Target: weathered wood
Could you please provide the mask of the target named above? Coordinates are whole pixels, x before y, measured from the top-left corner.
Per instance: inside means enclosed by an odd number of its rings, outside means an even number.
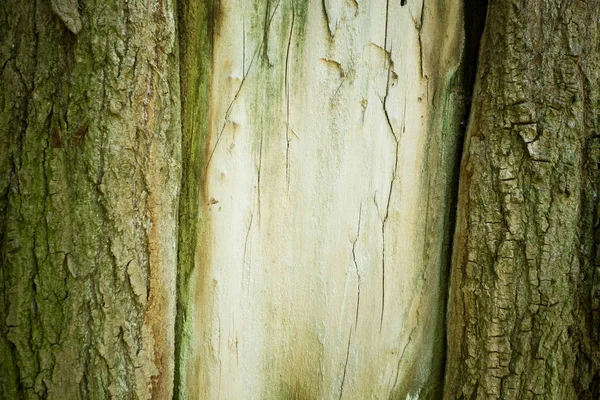
[[[462,3],[451,1],[258,1],[224,0],[216,2],[189,1],[179,8],[181,38],[196,38],[182,55],[182,86],[193,91],[184,107],[184,159],[191,163],[184,181],[182,203],[194,198],[195,205],[182,205],[185,234],[180,241],[179,315],[178,397],[194,399],[374,398],[441,397],[444,356],[444,325],[447,266],[451,227],[452,199],[467,100],[462,63]]]

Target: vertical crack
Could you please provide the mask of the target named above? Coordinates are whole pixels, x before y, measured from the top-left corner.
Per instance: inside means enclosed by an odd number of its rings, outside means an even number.
[[[261,207],[261,176],[262,164],[263,144],[263,140],[264,134],[262,130],[261,131],[259,151],[259,161],[257,171],[257,193],[258,209],[258,213],[259,225],[260,227]]]
[[[251,262],[246,263],[247,248],[254,217],[254,212],[252,212],[250,218],[250,219],[246,233],[244,245],[243,260],[243,264],[244,266],[242,276],[242,283],[247,287],[249,287],[249,283],[250,273]]]
[[[286,54],[285,67],[285,84],[286,106],[286,182],[288,193],[289,191],[290,178],[289,173],[289,168],[290,132],[290,92],[289,69],[289,60],[294,27],[295,19],[295,5],[294,0],[291,0],[292,13],[292,17],[288,39]]]
[[[387,92],[383,102],[383,109],[388,126],[393,136],[395,143],[395,153],[394,168],[392,172],[392,176],[386,204],[386,212],[382,222],[382,294],[381,305],[380,328],[380,333],[381,331],[384,317],[385,303],[385,249],[386,237],[385,239],[386,226],[389,216],[392,194],[397,175],[400,145],[398,136],[394,130],[386,108]],[[403,122],[406,118],[406,99],[405,97],[403,115]],[[388,72],[388,88],[389,86],[389,76]],[[403,130],[406,128],[403,124]]]
[[[389,93],[390,81],[393,63],[391,47],[389,50],[387,45],[388,39],[389,1],[386,2],[385,32],[384,43],[384,50],[389,52],[389,62],[387,57],[385,67],[387,70],[387,77],[386,88],[384,97],[381,101],[384,114],[389,128],[392,134],[395,144],[395,156],[394,167],[390,184],[386,206],[386,212],[382,222],[382,291],[381,304],[380,327],[380,331],[381,333],[383,323],[385,308],[385,230],[387,221],[389,217],[389,211],[394,184],[397,176],[399,153],[399,138],[394,129],[387,110],[387,101]],[[405,98],[404,114],[406,110],[406,100]]]
[[[388,35],[388,30],[389,10],[389,0],[386,0],[385,20],[384,35],[384,51],[388,51],[387,45]],[[391,62],[391,53],[390,55],[390,64]],[[386,90],[386,96],[387,94],[387,88]]]
[[[422,0],[420,19],[420,20],[417,26],[415,26],[418,32],[419,55],[419,65],[421,78],[425,77],[424,73],[423,64],[423,48],[422,35],[424,19],[425,4],[425,0]]]
[[[351,325],[348,338],[348,342],[346,356],[345,361],[340,389],[340,393],[339,398],[340,400],[342,399],[344,386],[347,372],[347,363],[348,365],[350,347],[352,334],[352,327]]]
[[[390,393],[390,399],[394,391],[398,384],[400,373],[400,365],[404,356],[405,352],[412,340],[413,336],[414,333],[417,327],[416,323],[410,333],[407,341],[403,347],[398,360],[394,384]]]
[[[356,236],[352,242],[352,254],[353,262],[357,276],[357,300],[355,313],[354,326],[355,330],[357,325],[358,320],[360,301],[360,297],[361,277],[357,261],[356,260],[356,245],[358,241],[360,236],[360,232],[362,216],[362,202],[359,209],[359,213]],[[351,323],[348,339],[348,342],[346,355],[342,377],[340,388],[339,400],[343,397],[343,392],[347,371],[347,366],[349,358],[349,354],[351,341],[353,327]]]
[[[355,326],[357,326],[359,313],[360,299],[361,277],[359,268],[356,259],[356,244],[359,238],[360,234],[361,221],[362,213],[362,202],[359,209],[359,215],[358,222],[357,231],[355,239],[352,243],[352,255],[356,273],[357,277],[357,299],[355,317]]]
[[[263,40],[261,44],[262,50],[262,54],[263,60],[270,64],[268,53],[268,45],[270,25],[272,17],[277,9],[279,5],[280,1],[276,4],[273,14],[270,14],[271,6],[271,0],[266,0],[265,15],[263,29]],[[268,17],[271,15],[271,18]]]

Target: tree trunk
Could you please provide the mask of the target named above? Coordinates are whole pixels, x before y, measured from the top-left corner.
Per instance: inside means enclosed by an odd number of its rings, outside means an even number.
[[[255,1],[230,0],[208,3],[185,2],[180,9],[182,64],[184,159],[181,217],[177,382],[178,397],[195,399],[366,398],[440,397],[443,384],[446,280],[452,213],[452,195],[467,97],[464,92],[466,72],[461,64],[462,34],[462,8],[460,2],[386,1]]]
[[[5,0],[0,7],[0,258],[0,399],[171,398],[173,369],[177,220],[177,206],[180,176],[180,124],[178,58],[173,4],[169,1],[130,2],[57,0],[47,1]]]
[[[476,87],[461,173],[458,214],[450,289],[448,347],[445,398],[558,399],[597,399],[600,395],[600,275],[598,266],[600,165],[599,119],[600,89],[599,6],[597,2],[569,1],[504,1],[491,2],[483,40]]]
[[[223,399],[517,398],[594,399],[600,397],[600,230],[600,158],[598,6],[595,1],[493,1],[488,12],[486,1],[414,0],[178,0],[116,1],[68,0],[28,1],[4,0],[0,10],[0,399],[132,398]],[[483,51],[475,62],[487,11]],[[459,166],[467,116],[469,120],[463,160]],[[477,66],[476,94],[470,96]]]

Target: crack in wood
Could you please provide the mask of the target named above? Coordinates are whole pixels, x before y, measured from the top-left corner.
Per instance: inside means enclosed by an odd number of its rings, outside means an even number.
[[[285,83],[286,105],[286,181],[287,191],[289,192],[290,177],[289,172],[290,165],[289,162],[290,140],[290,91],[289,68],[289,59],[291,51],[291,46],[293,34],[295,19],[295,5],[294,0],[291,0],[292,13],[292,17],[288,39],[285,62],[285,77],[284,79]]]

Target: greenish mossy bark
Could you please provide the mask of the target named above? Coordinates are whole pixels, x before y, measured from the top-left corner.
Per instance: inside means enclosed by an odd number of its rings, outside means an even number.
[[[178,58],[173,4],[169,1],[143,3],[114,1],[28,1],[6,0],[0,7],[0,399],[170,398],[173,378],[173,342],[177,209],[180,174],[180,126]]]
[[[599,302],[598,243],[600,160],[598,141],[600,98],[599,6],[597,2],[539,0],[527,2],[505,0],[491,2],[479,60],[478,73],[461,170],[458,213],[450,288],[448,342],[448,354],[444,398],[559,399],[598,399],[600,392]]]
[[[182,0],[178,5],[178,28],[180,47],[180,75],[182,91],[181,99],[182,141],[182,170],[181,193],[179,205],[178,267],[177,276],[177,314],[175,330],[176,343],[175,354],[175,381],[174,398],[181,399],[187,398],[186,376],[191,372],[196,373],[197,369],[188,363],[191,328],[194,312],[194,302],[190,279],[199,260],[207,258],[206,251],[210,246],[199,246],[202,237],[207,237],[206,192],[206,170],[210,152],[208,146],[210,116],[209,115],[210,87],[212,69],[213,43],[219,24],[219,1]]]

